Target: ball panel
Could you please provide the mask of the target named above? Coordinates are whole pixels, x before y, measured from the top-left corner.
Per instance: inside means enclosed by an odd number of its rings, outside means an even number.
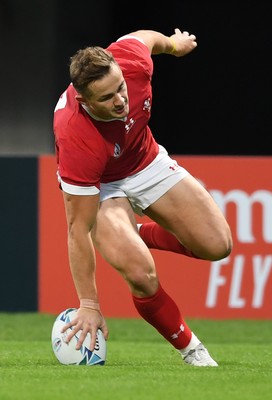
[[[79,339],[81,331],[75,334],[69,343],[65,343],[65,338],[73,328],[68,328],[66,332],[61,333],[61,328],[74,319],[76,315],[77,309],[73,308],[69,308],[58,315],[53,325],[51,334],[52,348],[56,357],[61,364],[70,365],[104,365],[106,360],[106,355],[107,351],[106,342],[103,334],[100,329],[97,331],[95,347],[93,351],[89,350],[91,338],[90,332],[88,333],[80,349],[76,350],[76,345]]]

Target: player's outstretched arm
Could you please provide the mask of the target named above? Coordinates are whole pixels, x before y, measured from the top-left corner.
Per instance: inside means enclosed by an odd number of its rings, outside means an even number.
[[[128,34],[139,37],[146,45],[149,49],[151,54],[171,54],[177,57],[184,56],[189,53],[197,47],[196,36],[186,31],[181,31],[180,29],[176,28],[173,35],[167,36],[159,32],[151,30],[139,30],[135,32]]]
[[[63,332],[69,328],[74,327],[67,337],[68,343],[76,333],[81,330],[81,333],[76,348],[80,348],[88,332],[91,334],[91,341],[90,350],[94,349],[97,330],[101,329],[107,341],[108,331],[107,325],[100,310],[96,285],[96,262],[94,248],[91,237],[90,232],[95,222],[99,201],[99,195],[83,196],[72,195],[63,193],[68,229],[68,250],[71,273],[80,303],[76,318],[69,323],[63,328]]]

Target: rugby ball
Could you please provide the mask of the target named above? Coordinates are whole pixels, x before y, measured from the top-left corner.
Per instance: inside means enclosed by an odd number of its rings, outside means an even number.
[[[92,352],[89,348],[91,335],[88,333],[80,349],[76,350],[76,345],[79,339],[81,331],[75,334],[68,344],[64,340],[74,327],[68,328],[64,333],[60,333],[63,326],[72,321],[76,317],[77,309],[75,308],[68,308],[59,314],[54,322],[51,335],[52,347],[54,353],[59,362],[66,365],[104,365],[106,361],[107,348],[104,336],[100,329],[97,331],[95,347]]]

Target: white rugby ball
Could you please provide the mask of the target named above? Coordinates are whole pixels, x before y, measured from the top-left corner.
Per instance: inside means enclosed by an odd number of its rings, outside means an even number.
[[[89,350],[91,335],[88,333],[80,349],[76,351],[76,345],[79,339],[81,331],[75,334],[69,343],[65,343],[65,339],[73,328],[68,328],[64,333],[60,333],[62,328],[76,317],[77,309],[75,308],[68,308],[57,316],[52,328],[51,338],[53,351],[56,357],[61,364],[70,365],[104,365],[106,361],[107,349],[106,342],[103,333],[99,328],[97,332],[95,347],[93,351]]]

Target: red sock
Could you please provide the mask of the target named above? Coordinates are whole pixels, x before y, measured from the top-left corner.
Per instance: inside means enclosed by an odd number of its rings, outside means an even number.
[[[163,228],[157,223],[152,221],[141,225],[139,233],[143,241],[144,241],[148,248],[158,249],[161,250],[165,250],[181,254],[198,259],[199,257],[195,256],[191,251],[187,249],[177,240],[175,236]]]
[[[178,350],[185,348],[189,343],[192,336],[192,332],[183,319],[179,310],[176,304],[163,289],[160,285],[158,290],[153,296],[142,298],[132,296],[135,307],[141,316],[150,324],[169,342]]]

